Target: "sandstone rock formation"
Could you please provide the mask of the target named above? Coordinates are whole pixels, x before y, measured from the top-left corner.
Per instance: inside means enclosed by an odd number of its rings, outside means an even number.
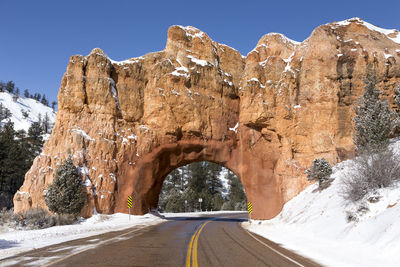
[[[245,58],[235,49],[211,40],[206,33],[192,27],[173,26],[169,28],[166,49],[120,62],[111,61],[100,49],[95,49],[87,56],[72,56],[61,84],[58,97],[59,109],[54,129],[42,152],[26,175],[24,184],[14,197],[15,213],[34,207],[45,207],[43,194],[52,180],[56,167],[70,154],[81,171],[87,190],[87,204],[81,214],[89,216],[95,211],[103,213],[127,212],[126,201],[128,195],[134,195],[134,213],[142,214],[156,207],[163,180],[170,171],[191,162],[205,160],[218,163],[234,171],[241,179],[249,201],[253,202],[253,218],[268,219],[278,214],[284,204],[308,185],[304,172],[314,158],[325,157],[333,164],[353,155],[352,130],[353,105],[363,90],[363,79],[368,63],[375,67],[379,80],[379,87],[390,100],[394,88],[400,81],[400,35],[398,31],[382,30],[359,19],[355,19],[320,26],[302,43],[295,42],[280,34],[268,34],[262,37],[255,48]]]

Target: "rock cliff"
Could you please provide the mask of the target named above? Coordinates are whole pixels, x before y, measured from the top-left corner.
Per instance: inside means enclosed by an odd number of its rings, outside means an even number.
[[[101,50],[96,48],[86,57],[77,55],[71,57],[58,94],[59,109],[52,134],[26,176],[24,184],[14,197],[15,213],[34,207],[45,207],[44,194],[58,165],[70,154],[80,170],[87,190],[87,203],[81,214],[88,217],[95,211],[104,213],[127,212],[126,201],[128,195],[134,195],[134,213],[142,214],[157,206],[158,197],[164,177],[174,169],[194,161],[206,160],[218,163],[234,171],[241,178],[249,201],[253,202],[253,218],[266,219],[277,215],[284,204],[308,185],[304,172],[314,158],[324,157],[334,164],[353,155],[352,130],[353,105],[363,90],[363,80],[369,63],[376,69],[380,88],[391,102],[394,87],[400,83],[400,33],[395,30],[383,30],[357,18],[318,26],[304,42],[295,42],[280,34],[272,33],[262,37],[255,48],[245,58],[235,49],[211,40],[207,34],[193,27],[173,26],[169,28],[165,50],[120,62],[113,61]]]

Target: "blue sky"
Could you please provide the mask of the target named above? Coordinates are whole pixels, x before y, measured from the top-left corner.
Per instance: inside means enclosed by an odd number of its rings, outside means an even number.
[[[322,0],[316,1],[232,1],[131,1],[125,0],[101,1],[71,0],[65,1],[43,0],[34,1],[0,0],[0,30],[1,34],[0,45],[0,80],[6,81],[13,80],[22,91],[27,88],[32,92],[45,93],[51,101],[56,99],[59,86],[70,56],[76,54],[87,55],[94,47],[100,47],[112,59],[121,60],[142,55],[150,52],[162,50],[165,45],[168,26],[177,24],[186,26],[191,25],[204,31],[214,40],[236,48],[244,55],[252,50],[262,35],[271,32],[280,32],[297,41],[301,41],[308,37],[314,28],[325,23],[347,19],[353,17],[359,17],[380,27],[400,29],[400,0],[388,1],[326,1]]]

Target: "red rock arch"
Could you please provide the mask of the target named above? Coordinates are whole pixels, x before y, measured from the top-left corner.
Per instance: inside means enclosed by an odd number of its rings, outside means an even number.
[[[139,161],[135,168],[127,168],[122,171],[124,179],[120,182],[120,186],[117,194],[116,209],[117,212],[129,212],[126,203],[128,195],[133,195],[135,204],[133,210],[135,214],[143,214],[157,207],[159,194],[161,190],[164,179],[169,173],[175,169],[193,162],[200,161],[207,161],[216,163],[233,171],[239,178],[245,188],[247,199],[253,203],[253,218],[269,218],[274,216],[281,210],[283,203],[282,196],[278,190],[273,174],[274,165],[273,163],[274,159],[271,157],[271,164],[264,166],[258,162],[250,160],[245,160],[245,157],[239,155],[238,143],[230,142],[191,140],[186,140],[171,144],[167,144],[159,147],[147,155]]]

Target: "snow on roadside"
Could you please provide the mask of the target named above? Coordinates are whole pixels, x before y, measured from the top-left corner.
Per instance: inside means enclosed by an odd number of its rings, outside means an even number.
[[[9,229],[9,231],[0,233],[0,260],[26,251],[64,242],[96,235],[112,231],[118,231],[135,226],[143,226],[152,225],[166,221],[154,215],[148,214],[141,216],[131,216],[131,220],[127,217],[130,215],[118,213],[111,215],[95,215],[88,219],[86,219],[79,223],[72,225],[57,226],[38,230],[15,230]]]
[[[364,203],[370,209],[364,214],[359,216],[359,221],[347,222],[346,211],[354,211],[358,205],[346,205],[340,194],[343,180],[352,168],[354,162],[350,160],[336,165],[332,176],[334,180],[330,187],[322,191],[317,190],[318,184],[313,184],[308,187],[295,198],[286,203],[281,213],[274,219],[241,224],[246,228],[277,243],[281,244],[285,247],[327,266],[399,266],[400,256],[400,183],[386,189],[380,189],[378,192],[381,197],[380,201],[376,203]],[[394,150],[399,156],[400,146],[400,141],[393,144]]]

